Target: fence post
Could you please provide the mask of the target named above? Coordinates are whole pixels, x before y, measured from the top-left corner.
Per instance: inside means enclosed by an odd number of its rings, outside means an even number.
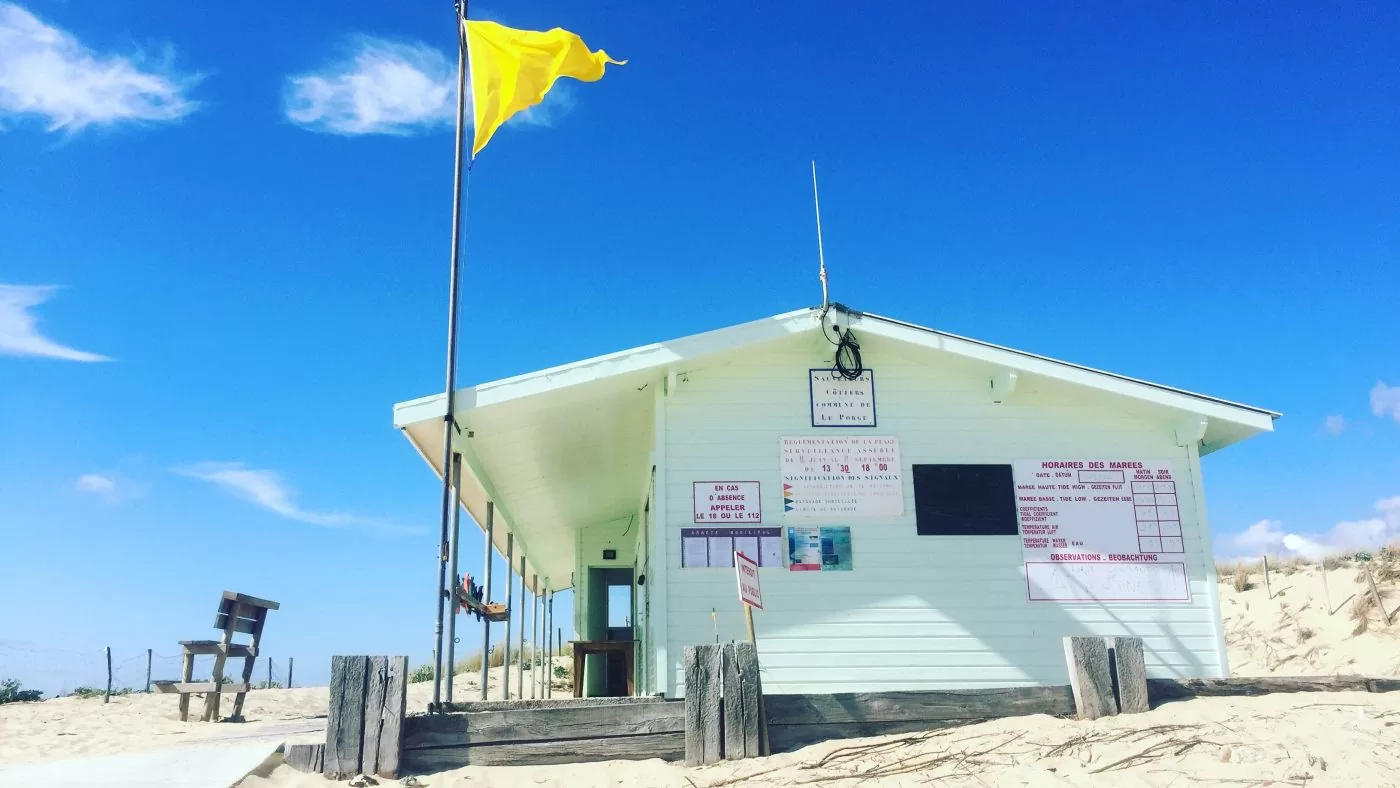
[[[104,703],[110,702],[110,696],[112,684],[112,675],[111,652],[110,646],[106,646],[105,650],[107,670],[107,676],[106,689],[104,693]]]
[[[287,687],[288,689],[292,688],[293,666],[294,658],[289,657],[288,661],[287,678]]]
[[[1266,588],[1266,593],[1269,599],[1272,599],[1272,595],[1270,581],[1268,560],[1266,554],[1262,558],[1264,580]]]
[[[724,756],[721,738],[721,645],[701,646],[686,646],[684,650],[685,688],[685,758],[687,766],[704,765],[718,762]]]
[[[145,692],[149,694],[150,692],[152,665],[152,649],[148,648],[147,651],[148,661],[146,675],[146,681]]]
[[[1385,606],[1385,604],[1376,586],[1369,566],[1364,567],[1369,585],[1369,589],[1375,603],[1379,609],[1387,626],[1392,625],[1392,618]]]
[[[1117,710],[1112,688],[1107,645],[1102,637],[1065,637],[1063,641],[1073,697],[1079,718],[1089,720],[1116,714]]]
[[[273,661],[269,656],[268,661],[268,672],[267,689],[273,689]]]

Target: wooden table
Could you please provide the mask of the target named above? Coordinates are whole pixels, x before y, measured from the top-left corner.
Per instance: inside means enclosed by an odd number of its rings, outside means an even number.
[[[590,654],[608,654],[619,653],[624,655],[627,680],[627,693],[629,697],[635,695],[634,680],[634,663],[635,641],[573,641],[573,694],[575,698],[583,697],[583,678],[585,657]]]

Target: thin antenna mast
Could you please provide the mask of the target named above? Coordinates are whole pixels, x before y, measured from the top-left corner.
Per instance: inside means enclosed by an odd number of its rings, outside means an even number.
[[[813,187],[819,255],[819,276],[821,283],[823,297],[822,308],[822,315],[825,316],[829,308],[827,272],[825,267],[818,190],[816,167],[814,159],[811,164],[812,170]]]

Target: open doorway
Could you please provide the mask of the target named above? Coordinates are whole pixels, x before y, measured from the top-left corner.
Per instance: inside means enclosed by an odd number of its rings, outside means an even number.
[[[633,570],[629,568],[589,568],[589,600],[587,620],[587,637],[592,640],[630,642],[634,640],[634,621]],[[585,671],[586,694],[593,696],[624,696],[628,694],[627,658],[621,653],[588,655]]]

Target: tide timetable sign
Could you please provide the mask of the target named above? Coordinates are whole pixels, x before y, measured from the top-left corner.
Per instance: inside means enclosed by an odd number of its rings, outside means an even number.
[[[693,485],[694,522],[712,524],[747,523],[762,523],[760,485],[758,481],[695,481]]]

